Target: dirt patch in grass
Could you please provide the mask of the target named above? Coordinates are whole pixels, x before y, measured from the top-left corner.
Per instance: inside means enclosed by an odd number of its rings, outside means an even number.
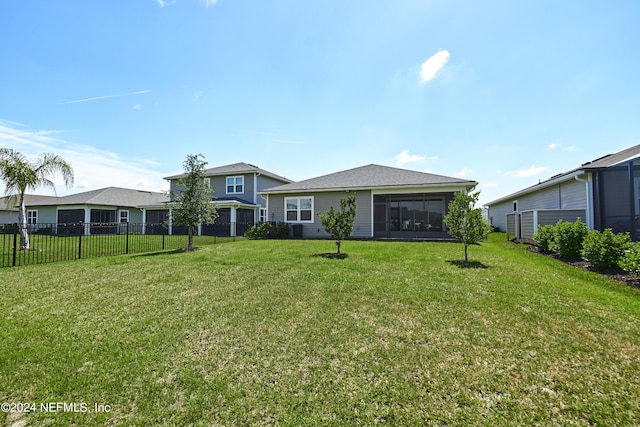
[[[638,278],[621,269],[607,269],[603,270],[594,268],[589,262],[581,259],[568,259],[560,257],[552,253],[547,253],[540,251],[538,247],[534,245],[528,245],[527,250],[534,253],[538,253],[561,261],[567,264],[603,275],[625,283],[633,287],[640,288],[640,278]]]

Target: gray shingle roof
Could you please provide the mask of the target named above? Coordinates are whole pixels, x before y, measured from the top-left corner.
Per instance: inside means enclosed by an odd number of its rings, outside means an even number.
[[[439,175],[385,166],[371,164],[298,182],[291,183],[263,190],[259,193],[279,193],[305,191],[324,191],[349,189],[353,190],[423,187],[443,186],[448,185],[464,186],[468,188],[474,187],[477,183],[473,181]]]
[[[134,207],[142,205],[150,205],[168,201],[169,199],[166,194],[159,192],[152,192],[148,191],[115,187],[109,187],[60,197],[51,197],[45,200],[34,203],[27,203],[31,206],[77,205],[102,205],[111,206]]]
[[[58,199],[54,196],[38,195],[33,195],[25,194],[25,205],[36,205],[46,203],[53,199]],[[2,197],[0,200],[0,210],[5,210],[18,211],[18,201],[17,201],[11,205],[7,206],[7,202],[9,199],[9,197]]]
[[[205,170],[205,176],[234,175],[246,173],[257,173],[288,183],[292,182],[291,180],[260,168],[254,165],[242,162],[236,163],[222,166],[211,168]],[[184,177],[187,174],[181,174],[165,177],[166,180],[177,179]]]

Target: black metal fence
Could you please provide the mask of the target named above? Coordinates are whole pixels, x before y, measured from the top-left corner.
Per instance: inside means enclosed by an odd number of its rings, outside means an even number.
[[[186,247],[188,242],[186,233],[169,233],[169,229],[163,224],[111,223],[76,223],[70,224],[55,223],[51,224],[31,224],[26,227],[29,243],[29,249],[23,249],[21,242],[21,227],[17,224],[0,224],[0,268],[14,266],[54,262],[97,257],[173,250]],[[227,238],[213,237],[213,243],[235,239]]]

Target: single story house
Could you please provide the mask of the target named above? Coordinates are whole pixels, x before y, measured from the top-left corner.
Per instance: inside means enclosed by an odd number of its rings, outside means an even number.
[[[294,227],[294,234],[300,237],[319,238],[329,238],[316,212],[326,212],[331,206],[340,209],[340,199],[355,193],[357,213],[352,236],[360,238],[414,238],[434,239],[449,238],[443,218],[455,192],[471,192],[478,183],[473,181],[385,166],[371,164],[298,182],[289,183],[261,190],[257,193],[265,198],[268,221],[285,221]]]
[[[554,176],[549,179],[493,201],[487,204],[489,219],[493,226],[507,232],[508,236],[518,238],[532,238],[540,225],[556,224],[559,219],[572,222],[579,218],[591,229],[602,231],[608,227],[615,232],[628,232],[635,242],[640,238],[640,144],[627,149],[595,159],[567,172]]]
[[[9,197],[2,197],[0,200],[0,224],[14,224],[18,222],[19,200],[11,201]],[[28,206],[46,202],[57,197],[42,195],[33,195],[25,194],[25,205]],[[32,224],[37,223],[37,211],[32,210],[27,212],[27,221]]]
[[[34,228],[52,228],[51,232],[57,234],[78,234],[83,232],[87,234],[101,234],[115,232],[113,226],[109,227],[104,224],[123,223],[143,224],[143,210],[137,206],[148,204],[167,203],[169,198],[164,193],[114,187],[109,187],[60,197],[45,196],[39,199],[27,199],[27,223]],[[91,227],[84,228],[81,224],[91,224]]]
[[[260,168],[254,165],[241,162],[207,169],[204,171],[205,179],[211,187],[212,191],[211,197],[219,215],[214,224],[204,224],[199,227],[198,234],[209,235],[242,236],[247,229],[256,223],[266,221],[266,201],[258,193],[264,189],[275,186],[291,183],[291,180]],[[170,220],[170,213],[171,203],[159,202],[160,203],[139,205],[143,212],[145,223],[163,223],[167,221],[170,225],[170,233],[175,234],[184,232],[181,227],[174,226]],[[180,181],[186,174],[182,173],[164,178],[170,182],[170,198],[172,201],[181,190]]]

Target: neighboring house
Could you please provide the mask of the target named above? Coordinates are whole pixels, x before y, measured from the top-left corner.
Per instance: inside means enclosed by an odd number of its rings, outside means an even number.
[[[372,164],[302,181],[265,189],[257,192],[267,198],[267,212],[269,221],[283,221],[291,224],[294,228],[294,234],[300,237],[329,238],[316,213],[325,212],[332,206],[340,210],[340,199],[355,193],[356,197],[357,214],[352,236],[362,238],[449,238],[443,218],[455,192],[468,192],[474,189],[478,183],[473,181]]]
[[[216,207],[219,215],[214,224],[205,224],[200,227],[199,234],[212,235],[242,236],[247,229],[256,223],[266,221],[266,201],[258,193],[267,188],[293,182],[288,179],[247,163],[236,163],[228,165],[207,169],[204,174],[212,189],[212,202]],[[146,222],[157,222],[170,216],[170,205],[162,204],[142,206],[146,214]],[[181,190],[179,181],[186,174],[180,174],[166,178],[170,183],[170,192],[172,200]],[[172,233],[176,231],[172,225]]]
[[[8,204],[10,197],[2,197],[0,200],[0,224],[13,224],[18,222],[19,205],[19,201],[15,199],[14,203]],[[31,195],[25,194],[25,204],[27,207],[31,205],[46,202],[52,199],[57,199],[53,196],[35,195]],[[34,224],[38,222],[38,211],[28,208],[26,209],[27,223]]]
[[[516,238],[532,238],[540,225],[554,224],[560,219],[567,221],[574,221],[579,217],[590,229],[603,230],[610,227],[614,232],[629,232],[633,240],[640,239],[639,219],[640,215],[640,144],[619,152],[608,155],[584,164],[577,168],[555,176],[545,181],[488,203],[488,216],[493,226]]]
[[[88,234],[107,233],[114,232],[115,228],[110,228],[99,224],[128,223],[140,224],[144,223],[143,210],[137,206],[168,202],[167,196],[163,193],[113,187],[99,189],[60,197],[47,197],[40,200],[31,200],[27,202],[27,213],[28,223],[38,228],[49,227],[56,234],[77,234],[83,231]],[[91,224],[90,228],[78,226],[79,223]]]

